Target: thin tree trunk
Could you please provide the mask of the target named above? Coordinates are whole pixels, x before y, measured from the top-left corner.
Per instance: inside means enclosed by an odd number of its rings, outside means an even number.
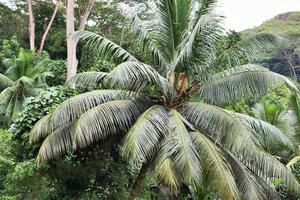
[[[95,2],[95,0],[89,0],[86,8],[83,14],[81,15],[80,20],[79,30],[84,30],[89,16],[91,12]]]
[[[39,52],[41,53],[44,47],[44,44],[49,31],[52,25],[55,18],[57,12],[59,8],[61,1],[62,0],[57,0],[56,5],[50,20],[44,33],[41,40],[40,45]]]
[[[143,180],[145,177],[147,171],[150,166],[148,163],[145,163],[140,170],[138,175],[134,183],[131,191],[129,195],[128,200],[135,200],[135,199],[137,196],[141,188]]]
[[[66,0],[66,22],[67,42],[67,81],[76,74],[77,69],[76,50],[76,42],[74,38],[70,36],[74,33],[75,29],[74,9],[74,0]]]
[[[30,49],[33,51],[35,48],[35,24],[32,8],[32,0],[27,0],[28,5],[29,19],[29,33],[30,45]]]

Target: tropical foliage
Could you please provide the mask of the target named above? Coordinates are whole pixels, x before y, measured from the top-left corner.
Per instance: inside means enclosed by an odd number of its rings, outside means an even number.
[[[4,74],[0,74],[0,91],[1,89],[0,98],[0,110],[1,120],[4,125],[8,125],[15,116],[22,110],[25,98],[31,96],[35,94],[42,89],[46,87],[46,77],[50,75],[50,73],[45,72],[44,63],[47,62],[47,58],[41,60],[35,57],[34,54],[23,49],[21,49],[19,53],[17,58],[7,58],[2,62],[7,66],[7,70]]]
[[[250,60],[255,51],[276,45],[276,37],[269,34],[254,35],[239,42],[224,50],[220,51],[216,46],[222,35],[221,18],[215,14],[216,1],[212,0],[176,0],[172,1],[158,0],[148,5],[147,16],[134,15],[132,28],[152,57],[155,67],[141,62],[133,55],[117,44],[102,36],[86,31],[77,32],[73,37],[80,39],[93,48],[99,57],[113,59],[120,64],[110,72],[84,72],[73,77],[68,84],[82,87],[99,86],[105,89],[92,91],[70,98],[60,105],[51,113],[42,118],[33,128],[30,135],[30,143],[43,140],[37,159],[39,163],[47,162],[65,154],[70,151],[74,151],[94,145],[105,139],[123,138],[120,152],[124,159],[139,170],[128,199],[133,199],[137,196],[143,180],[148,170],[152,171],[162,187],[166,189],[168,195],[177,197],[184,185],[199,187],[206,185],[214,190],[225,199],[273,199],[274,193],[270,180],[280,178],[289,190],[298,192],[299,184],[293,174],[267,150],[270,143],[281,145],[290,151],[294,150],[292,142],[282,131],[271,124],[249,116],[218,107],[243,100],[257,101],[273,86],[284,84],[295,94],[299,92],[297,86],[285,77],[253,64],[240,65],[241,54]]]

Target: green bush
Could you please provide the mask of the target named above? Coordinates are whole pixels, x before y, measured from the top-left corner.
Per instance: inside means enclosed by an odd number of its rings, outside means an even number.
[[[15,166],[11,172],[7,174],[4,183],[4,192],[5,198],[12,199],[46,199],[53,200],[58,198],[56,190],[48,176],[44,175],[46,168],[44,167],[37,167],[37,166],[34,160],[26,160],[28,161],[21,162],[15,165]]]
[[[46,78],[46,83],[50,86],[55,86],[64,85],[65,81],[66,81],[67,67],[67,61],[63,60],[52,60],[47,63],[46,69],[54,76]]]
[[[60,86],[56,87],[48,88],[47,90],[40,92],[40,94],[34,97],[27,98],[25,104],[25,108],[17,117],[10,126],[10,130],[13,134],[14,144],[14,152],[20,161],[21,160],[26,158],[30,158],[34,157],[39,146],[39,144],[33,145],[28,145],[29,137],[29,132],[35,123],[44,116],[51,112],[54,109],[61,103],[67,99],[75,95],[76,93],[74,89]]]

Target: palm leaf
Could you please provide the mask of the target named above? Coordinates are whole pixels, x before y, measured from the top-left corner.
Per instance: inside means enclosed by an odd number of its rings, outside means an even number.
[[[223,109],[202,103],[189,103],[184,105],[181,111],[182,116],[185,118],[200,131],[205,133],[217,143],[237,157],[253,171],[267,182],[270,178],[280,177],[286,183],[287,187],[296,192],[298,192],[300,186],[291,172],[275,158],[271,155],[263,151],[258,140],[238,119],[235,115]]]
[[[116,67],[115,69],[108,74],[106,78],[113,88],[126,89],[134,91],[139,92],[143,91],[146,87],[152,84],[157,84],[162,90],[166,94],[173,94],[173,89],[168,80],[163,77],[154,69],[150,66],[139,62],[124,62]]]
[[[253,101],[257,100],[266,94],[269,89],[280,84],[287,84],[289,88],[295,91],[299,91],[298,90],[294,83],[285,77],[279,74],[269,71],[262,67],[255,65],[250,64],[235,68],[229,69],[217,74],[213,76],[212,81],[200,86],[198,93],[203,99],[205,102],[218,105],[222,105],[236,102],[242,100],[249,100],[249,96]]]
[[[259,184],[255,177],[249,169],[238,159],[232,154],[226,150],[222,149],[222,151],[225,157],[227,162],[231,167],[237,186],[245,199],[267,200],[267,196],[265,194],[266,189],[264,188],[262,184]],[[269,186],[268,191],[270,187],[271,186]]]
[[[281,145],[292,150],[294,149],[293,145],[291,141],[281,130],[274,126],[268,123],[258,119],[251,117],[247,115],[236,113],[233,114],[236,116],[240,119],[241,122],[252,131],[254,136],[259,140],[264,147],[273,147],[271,146],[277,147]]]
[[[72,151],[72,142],[73,138],[72,133],[72,123],[69,124],[61,127],[57,129],[52,133],[46,137],[46,138],[43,142],[39,150],[39,152],[37,158],[38,163],[44,163],[50,160],[52,160],[64,154],[68,151]]]
[[[111,41],[106,38],[94,33],[87,31],[78,31],[73,34],[74,39],[79,40],[79,39],[85,41],[85,44],[93,49],[93,52],[98,56],[105,58],[114,59],[118,59],[122,61],[137,61],[137,59],[123,48]]]
[[[201,179],[201,171],[199,159],[199,156],[194,145],[190,136],[186,128],[181,116],[177,111],[173,109],[170,113],[169,125],[168,125],[170,132],[166,137],[164,142],[162,144],[161,154],[162,153],[166,154],[166,158],[170,158],[173,163],[174,168],[176,169],[186,183],[191,183],[191,181],[195,181],[199,182]]]
[[[130,129],[126,135],[124,140],[122,150],[121,148],[122,155],[133,163],[137,165],[141,163],[145,162],[151,159],[159,149],[161,139],[167,134],[169,130],[167,129],[168,119],[168,114],[165,108],[161,106],[153,106],[144,112]]]
[[[260,53],[261,51],[273,48],[279,43],[280,39],[281,38],[277,36],[272,34],[266,33],[261,33],[248,37],[234,45],[230,48],[223,52],[216,58],[215,62],[222,62],[227,64],[226,68],[227,67],[231,67],[240,65],[240,62],[239,57],[246,55],[250,60],[257,56],[257,53]]]
[[[60,127],[70,123],[77,119],[84,113],[90,109],[108,101],[120,99],[129,99],[134,97],[136,95],[133,93],[129,94],[125,91],[117,90],[97,90],[85,93],[71,98],[59,105],[51,115],[51,116],[43,118],[42,120],[35,124],[30,134],[30,138],[34,141],[48,135],[56,129]]]
[[[224,197],[227,197],[224,199],[237,199],[239,195],[239,192],[233,175],[231,171],[231,166],[227,164],[226,160],[220,149],[208,138],[203,134],[199,132],[192,132],[192,138],[200,157],[202,165],[209,171],[210,178],[213,182],[213,184]]]
[[[14,83],[15,82],[8,77],[2,74],[0,74],[0,91],[1,91],[6,88],[12,86]]]
[[[74,149],[81,148],[85,147],[100,140],[105,138],[110,135],[126,132],[132,125],[141,113],[147,108],[145,104],[137,101],[127,100],[117,100],[104,103],[91,109],[86,112],[77,120],[76,125],[74,136],[73,147]]]
[[[103,80],[107,75],[107,73],[103,72],[83,72],[75,75],[69,80],[68,80],[67,84],[72,86],[73,85],[74,85],[80,88],[86,88],[96,86],[98,86]]]

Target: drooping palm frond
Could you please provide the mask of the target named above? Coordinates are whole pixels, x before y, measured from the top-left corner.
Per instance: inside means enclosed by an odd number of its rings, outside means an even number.
[[[129,100],[116,100],[107,102],[93,108],[82,114],[78,120],[73,122],[67,123],[59,127],[48,135],[41,146],[38,156],[39,162],[45,162],[54,159],[70,150],[75,150],[97,142],[109,136],[113,136],[115,134],[122,133],[128,129],[145,109],[145,104],[137,101]],[[37,134],[30,137],[33,142],[36,138]]]
[[[168,121],[168,115],[167,111],[164,107],[156,105],[150,108],[144,112],[130,129],[126,135],[123,144],[121,151],[122,155],[133,164],[138,165],[151,159],[159,149],[161,140],[169,131],[167,127]]]
[[[23,86],[19,84],[17,85],[12,85],[12,86],[5,89],[0,93],[0,111],[1,121],[2,125],[7,126],[9,125],[13,118],[21,109],[21,105],[24,101],[25,97],[21,94],[18,94],[23,90]]]
[[[170,131],[163,142],[161,152],[167,155],[166,157],[171,159],[174,167],[182,177],[185,183],[191,183],[191,181],[195,181],[200,182],[201,180],[201,171],[198,152],[197,152],[189,133],[183,121],[182,122],[182,117],[175,109],[170,110],[170,115],[168,127]]]
[[[80,115],[84,113],[90,109],[108,101],[124,99],[131,99],[137,96],[133,93],[129,93],[125,91],[119,90],[97,90],[85,93],[71,98],[67,100],[57,107],[54,112],[50,116],[45,118],[37,123],[35,125],[31,131],[30,136],[31,140],[34,141],[43,136],[47,136],[56,129],[72,122],[80,117]]]
[[[8,77],[2,74],[0,74],[0,91],[1,91],[6,88],[12,86],[14,83],[15,82]]]
[[[73,37],[77,40],[81,40],[85,42],[85,44],[93,49],[93,53],[94,53],[98,56],[105,58],[108,57],[111,59],[118,59],[122,61],[137,61],[137,59],[127,51],[115,43],[100,35],[87,31],[82,30],[84,31],[78,31],[74,33],[71,37]]]
[[[125,62],[119,65],[106,76],[106,79],[113,88],[120,89],[125,89],[134,91],[139,92],[143,91],[147,86],[157,84],[162,90],[165,95],[172,94],[174,93],[173,89],[169,82],[154,69],[150,66],[139,62]]]
[[[267,149],[271,147],[283,145],[284,147],[289,149],[292,150],[294,149],[293,144],[289,137],[279,129],[276,127],[264,121],[251,117],[250,116],[238,113],[234,113],[235,116],[247,127],[252,131],[254,136],[258,139],[263,146]]]
[[[88,145],[105,138],[110,135],[126,132],[145,109],[147,109],[147,105],[141,102],[130,100],[116,100],[114,101],[106,102],[89,110],[82,115],[77,121],[74,136],[73,149],[82,148],[88,146]]]
[[[180,187],[180,182],[178,179],[179,177],[178,172],[175,168],[174,164],[171,159],[172,158],[167,157],[167,156],[164,152],[160,151],[159,151],[156,159],[154,163],[155,165],[154,169],[157,175],[158,179],[162,181],[163,184],[167,185],[170,189],[172,193],[176,193],[177,192],[179,187]]]
[[[223,109],[213,106],[201,103],[189,103],[184,105],[181,111],[182,116],[186,119],[200,131],[202,131],[209,135],[215,142],[219,144],[225,149],[229,151],[237,157],[256,174],[259,174],[264,180],[268,182],[269,178],[280,177],[290,189],[297,192],[300,186],[290,171],[281,163],[275,158],[261,149],[259,141],[238,119],[231,113]]]
[[[72,128],[73,123],[69,123],[68,125],[62,126],[46,137],[41,146],[37,157],[37,161],[38,163],[47,162],[48,160],[52,160],[64,154],[68,151],[72,151],[72,143],[73,139]]]
[[[68,80],[67,84],[72,86],[73,85],[74,85],[80,88],[87,88],[100,85],[100,84],[107,75],[109,73],[101,72],[83,72],[75,75],[69,80]]]
[[[192,135],[193,141],[195,144],[196,148],[199,153],[202,165],[206,168],[208,172],[213,185],[217,188],[219,188],[218,191],[227,199],[236,199],[239,195],[239,191],[235,182],[234,176],[231,171],[231,166],[228,165],[224,156],[219,148],[208,138],[203,134],[199,132],[193,132]],[[210,180],[205,180],[208,181]]]
[[[298,91],[298,90],[294,83],[287,78],[279,74],[270,71],[262,67],[255,65],[250,64],[235,68],[229,69],[219,73],[213,76],[212,80],[200,86],[198,93],[203,99],[205,102],[217,105],[224,105],[236,102],[240,100],[249,100],[250,97],[252,101],[257,100],[266,94],[269,89],[280,84],[285,84],[293,90]]]
[[[265,194],[266,190],[262,184],[259,184],[254,175],[252,174],[251,169],[247,168],[243,163],[232,154],[224,149],[222,149],[222,153],[223,153],[227,163],[231,166],[231,169],[234,176],[235,181],[239,190],[244,198],[247,199],[267,200],[267,195]],[[269,187],[266,189],[270,190],[270,186],[266,186]],[[274,192],[272,189],[270,191]]]
[[[259,145],[259,142],[255,136],[246,129],[241,122],[239,122],[235,116],[226,110],[215,106],[203,103],[188,103],[183,105],[180,111],[181,115],[198,130],[206,134],[216,142],[222,144],[224,148],[228,149],[232,152],[238,153],[241,152],[248,153],[255,156],[255,151]]]
[[[194,145],[192,140],[182,120],[182,118],[178,112],[174,110],[171,110],[168,127],[170,132],[161,143],[160,149],[157,153],[155,163],[154,161],[155,171],[159,180],[162,180],[163,184],[167,186],[173,194],[176,194],[181,183],[186,183],[188,184],[194,181],[197,182],[201,182],[202,176],[201,168],[199,160],[199,156]],[[179,123],[179,126],[177,126],[173,123]]]

